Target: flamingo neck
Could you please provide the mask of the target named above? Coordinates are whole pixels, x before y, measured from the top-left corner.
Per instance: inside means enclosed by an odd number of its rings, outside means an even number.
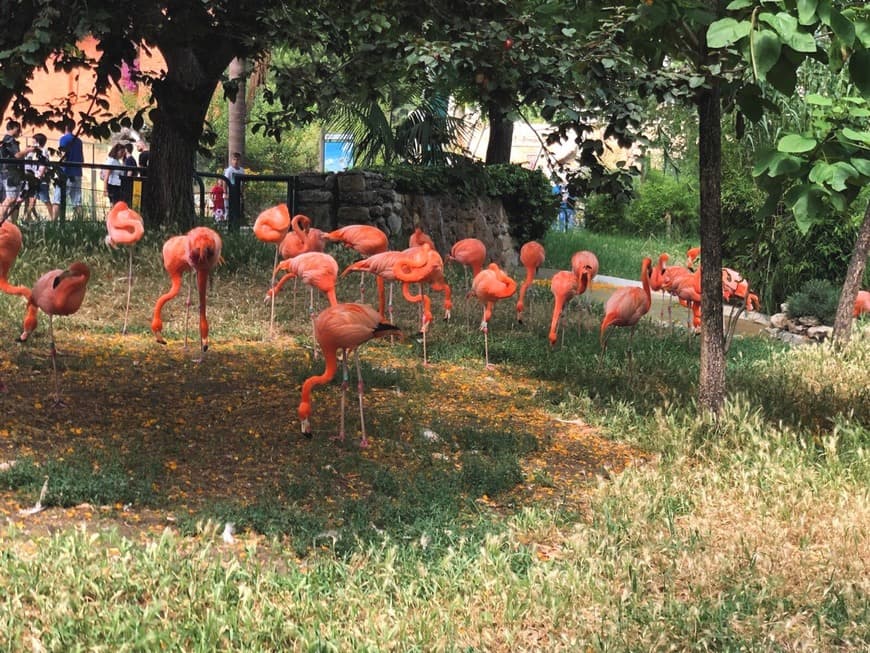
[[[333,379],[337,370],[337,351],[333,349],[324,348],[324,355],[326,362],[326,367],[323,374],[310,377],[303,383],[301,399],[298,410],[298,415],[301,420],[307,420],[311,412],[311,392],[315,386],[326,384]]]

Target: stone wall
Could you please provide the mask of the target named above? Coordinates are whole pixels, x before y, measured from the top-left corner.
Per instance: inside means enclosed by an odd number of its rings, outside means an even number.
[[[316,227],[326,231],[350,224],[373,224],[388,234],[393,250],[407,247],[410,234],[417,225],[431,236],[442,254],[448,253],[453,243],[463,238],[476,237],[485,243],[491,259],[503,266],[515,267],[518,263],[517,249],[509,234],[508,219],[500,200],[485,198],[462,202],[451,196],[407,195],[397,193],[393,183],[378,174],[369,172],[321,173],[300,174],[296,197],[296,213],[302,213],[310,217]]]

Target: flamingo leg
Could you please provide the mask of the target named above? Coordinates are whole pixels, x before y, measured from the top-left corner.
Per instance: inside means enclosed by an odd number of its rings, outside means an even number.
[[[355,357],[358,379],[358,392],[360,415],[361,432],[362,434],[359,447],[366,448],[370,445],[366,435],[364,412],[364,385],[361,370],[361,368],[358,348],[355,353]]]
[[[365,277],[366,273],[362,271],[360,278],[359,291],[360,289],[360,302],[364,304],[365,286]]]
[[[48,325],[50,344],[50,356],[52,363],[54,386],[54,406],[64,405],[60,398],[59,385],[59,380],[56,361],[57,355],[56,345],[53,333],[53,315],[49,313],[49,327]]]
[[[184,349],[186,350],[188,346],[188,339],[189,317],[189,311],[191,303],[192,289],[192,284],[188,284],[188,295],[186,300],[185,309],[184,331],[185,335],[184,340]]]
[[[200,325],[199,325],[201,341],[201,356],[195,361],[201,363],[209,346],[209,327],[206,315],[207,301],[206,295],[209,275],[207,270],[197,270],[197,281],[199,300],[199,313]]]
[[[484,317],[484,319],[481,324],[480,329],[484,333],[485,351],[485,369],[492,369],[492,366],[489,361],[488,352],[488,323]]]
[[[343,377],[341,387],[340,420],[339,434],[332,439],[343,441],[345,440],[345,415],[346,397],[349,385],[349,378],[347,362],[348,353],[346,349],[343,351],[342,366]]]
[[[275,293],[271,293],[270,321],[269,330],[269,337],[270,339],[274,338],[275,305]],[[275,288],[276,274],[279,256],[279,245],[276,245],[275,257],[270,285],[270,288]]]
[[[311,320],[312,326],[313,350],[313,359],[316,361],[318,357],[318,344],[316,339],[315,322],[314,292],[314,288],[310,287],[310,292],[309,315]]]
[[[389,288],[388,299],[387,311],[388,315],[388,321],[393,324],[393,282],[390,282]],[[392,334],[390,337],[390,343],[393,344],[394,342],[394,337]]]
[[[162,335],[162,309],[165,303],[177,296],[181,289],[183,272],[170,272],[171,282],[171,286],[169,290],[157,300],[152,320],[151,329],[155,336],[158,343],[166,345],[166,341]]]
[[[126,302],[124,322],[122,330],[122,335],[126,335],[127,331],[128,319],[131,297],[133,275],[133,246],[131,245],[129,249],[128,278],[128,284]]]

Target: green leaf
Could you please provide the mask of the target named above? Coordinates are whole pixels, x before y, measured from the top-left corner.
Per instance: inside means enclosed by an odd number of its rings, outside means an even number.
[[[820,106],[825,106],[829,107],[833,105],[833,101],[826,97],[818,94],[810,94],[806,96],[805,101],[808,104]]]
[[[865,20],[863,21],[859,21],[854,24],[857,40],[866,48],[870,48],[870,21]]]
[[[769,83],[778,91],[787,96],[791,96],[794,92],[797,83],[796,66],[785,57],[781,57],[773,68],[767,73],[766,78]]]
[[[768,174],[772,177],[790,176],[794,175],[804,167],[804,160],[791,155],[784,155],[771,166]]]
[[[816,20],[816,9],[818,5],[818,0],[798,0],[797,5],[800,25],[811,25]]]
[[[562,28],[561,30],[562,34],[568,38],[569,38],[573,37],[576,33],[578,31],[574,28]]]
[[[846,181],[853,178],[859,177],[858,171],[850,164],[842,161],[831,164],[819,161],[814,165],[809,174],[808,179],[817,184],[826,185],[835,191],[842,191],[846,189]]]
[[[831,11],[830,18],[825,24],[829,25],[834,33],[844,46],[851,48],[856,36],[854,27],[851,21],[846,18],[838,11]]]
[[[860,131],[852,129],[847,127],[842,130],[842,134],[847,138],[853,141],[858,141],[870,145],[870,132],[866,131]]]
[[[801,153],[809,151],[815,148],[818,142],[815,139],[803,136],[799,134],[788,134],[780,139],[777,145],[777,149],[782,152],[791,153]]]
[[[707,34],[707,46],[713,48],[722,48],[733,44],[748,35],[752,25],[747,21],[738,21],[732,18],[725,18],[720,20],[713,22],[708,29]]]
[[[864,97],[870,99],[870,50],[865,49],[854,52],[849,59],[849,71],[853,82]]]
[[[786,203],[791,205],[796,221],[799,230],[802,234],[806,234],[824,210],[823,195],[819,189],[811,184],[806,184],[796,188],[791,191],[783,198]]]
[[[753,43],[752,54],[754,58],[755,67],[758,72],[759,76],[763,76],[772,69],[779,59],[781,51],[781,42],[775,31],[765,29],[760,31],[753,35],[752,45]]]
[[[734,0],[726,6],[726,10],[733,11],[753,6],[752,0]]]
[[[866,177],[870,177],[870,160],[863,158],[855,157],[850,160],[851,165],[862,175]]]

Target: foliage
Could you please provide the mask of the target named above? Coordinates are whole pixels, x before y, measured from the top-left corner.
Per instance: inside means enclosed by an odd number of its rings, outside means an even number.
[[[810,316],[818,317],[824,325],[833,325],[836,313],[839,296],[838,288],[830,282],[822,279],[813,279],[803,284],[800,290],[788,296],[787,301],[787,312],[790,317],[795,318]]]
[[[673,229],[675,234],[687,236],[698,231],[698,192],[695,184],[683,178],[669,176],[655,171],[650,171],[637,188],[635,198],[627,205],[626,220],[633,233],[643,234],[656,234]]]

